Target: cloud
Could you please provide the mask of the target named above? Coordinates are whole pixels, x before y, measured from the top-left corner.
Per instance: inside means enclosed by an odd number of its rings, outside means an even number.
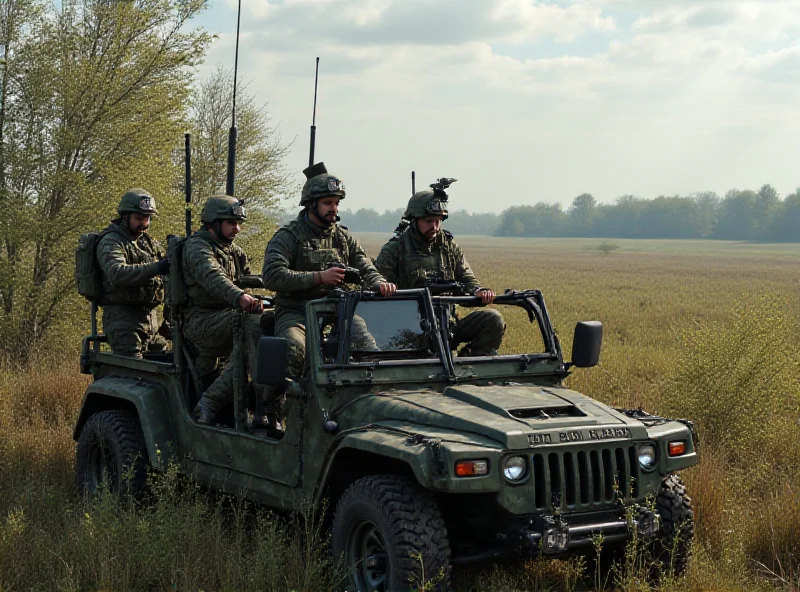
[[[778,174],[767,152],[791,151],[800,128],[800,119],[790,107],[800,100],[800,49],[795,45],[800,32],[800,2],[713,0],[539,0],[283,0],[244,0],[240,74],[269,104],[286,138],[299,138],[289,166],[300,171],[306,164],[305,140],[311,115],[314,57],[322,56],[317,152],[347,180],[349,207],[375,207],[375,187],[381,187],[381,200],[390,198],[393,188],[413,167],[425,178],[443,174],[459,176],[459,204],[472,210],[499,209],[534,198],[565,202],[586,189],[605,201],[630,192],[648,196],[710,188],[722,193],[733,185],[754,186],[769,180],[783,191],[798,184],[791,169]],[[537,195],[518,195],[519,171],[529,171],[536,179]],[[229,32],[212,49],[212,55],[232,64],[232,39]],[[745,146],[769,146],[763,158]]]
[[[244,0],[243,10],[253,19],[246,19],[245,26],[264,32],[264,43],[277,41],[279,46],[287,37],[300,44],[318,42],[346,45],[397,45],[404,44],[428,46],[454,45],[479,41],[521,43],[533,39],[552,38],[564,41],[572,40],[589,31],[614,31],[612,18],[602,15],[601,9],[586,2],[578,2],[563,6],[526,0],[438,0],[434,2],[417,0],[286,0],[280,4],[257,0]]]

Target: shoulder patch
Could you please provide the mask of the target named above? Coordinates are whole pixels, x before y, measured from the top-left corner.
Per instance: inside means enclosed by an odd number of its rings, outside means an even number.
[[[452,241],[453,237],[453,234],[447,230],[443,229],[442,231],[446,239]]]
[[[348,227],[344,225],[338,224],[337,223],[337,227],[342,229],[346,231],[349,231]]]

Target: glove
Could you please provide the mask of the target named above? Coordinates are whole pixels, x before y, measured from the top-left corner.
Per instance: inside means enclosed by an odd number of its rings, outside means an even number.
[[[158,261],[157,266],[157,270],[158,274],[163,275],[167,275],[170,270],[170,263],[169,258],[165,258]]]

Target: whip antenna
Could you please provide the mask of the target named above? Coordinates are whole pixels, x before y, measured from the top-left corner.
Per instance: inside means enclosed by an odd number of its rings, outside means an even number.
[[[234,196],[235,186],[235,172],[236,150],[237,137],[236,118],[236,97],[237,85],[238,63],[241,11],[241,0],[239,0],[238,5],[236,34],[235,57],[232,103],[232,123],[229,130],[226,187],[226,195]]]
[[[310,128],[310,143],[309,162],[309,166],[313,166],[314,162],[315,139],[316,131],[315,118],[316,114],[317,94],[318,79],[319,63],[319,56],[316,59],[315,73],[314,96],[312,119],[312,124]]]

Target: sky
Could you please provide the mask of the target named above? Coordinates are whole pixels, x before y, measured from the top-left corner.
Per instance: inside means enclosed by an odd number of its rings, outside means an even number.
[[[574,197],[587,191],[606,204],[627,193],[647,198],[712,190],[722,195],[731,188],[754,189],[770,182],[783,197],[800,186],[798,166],[800,127],[800,0],[271,0],[242,0],[239,78],[266,108],[284,143],[292,143],[286,163],[300,185],[308,158],[308,140],[312,114],[315,58],[320,56],[316,157],[347,184],[344,208],[385,210],[403,207],[411,193],[410,172],[416,170],[418,189],[445,175],[459,180],[449,189],[451,208],[498,213],[510,206],[546,201],[568,207]],[[196,22],[218,36],[198,74],[203,77],[220,64],[233,68],[237,0],[211,0],[211,6]]]

